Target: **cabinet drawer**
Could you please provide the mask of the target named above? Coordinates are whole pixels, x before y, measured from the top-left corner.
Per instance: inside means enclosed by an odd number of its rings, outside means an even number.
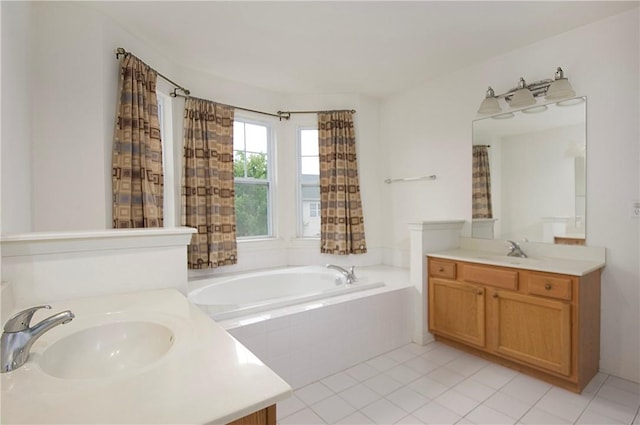
[[[571,300],[572,288],[572,283],[571,278],[541,274],[532,274],[528,274],[528,292],[531,294],[545,296],[558,299]]]
[[[513,270],[492,268],[488,267],[463,264],[462,271],[463,280],[470,283],[475,283],[507,289],[516,290],[518,289],[518,272]]]
[[[429,265],[429,275],[436,277],[446,278],[451,279],[456,279],[456,263],[436,260],[430,260]]]

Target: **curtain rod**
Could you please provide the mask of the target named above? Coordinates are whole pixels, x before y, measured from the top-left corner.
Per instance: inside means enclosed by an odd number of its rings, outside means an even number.
[[[330,112],[347,111],[352,113],[356,113],[356,110],[352,109],[348,110],[346,109],[344,110],[334,110],[330,111],[324,110],[299,111],[280,111],[276,112],[279,114],[286,115],[285,114],[289,116],[292,114],[314,114],[324,112]]]
[[[190,93],[190,90],[181,86],[156,70],[152,68],[157,74],[160,77],[171,84],[175,87],[174,92],[179,89],[187,95],[191,94]],[[131,52],[128,52],[123,48],[120,47],[116,49],[116,59],[119,59],[121,55],[126,56],[131,54]]]
[[[477,144],[479,145],[473,145],[475,148],[475,146],[480,147],[485,147],[489,148],[492,146],[490,145],[483,145]]]
[[[418,177],[404,178],[388,178],[383,181],[388,184],[392,183],[401,182],[417,181],[428,180],[436,180],[437,176],[435,175],[431,175],[427,176]]]
[[[275,114],[231,105],[226,105],[233,108],[245,111],[276,117],[282,120],[282,119],[289,120],[292,114],[306,114],[324,112],[326,111],[279,111]],[[152,68],[157,74],[160,77],[171,84],[175,87],[173,91],[170,95],[171,97],[196,98],[190,95],[190,90],[181,86],[156,70]],[[121,55],[126,56],[131,54],[131,52],[127,52],[124,48],[118,47],[115,52],[117,60]],[[177,90],[183,91],[184,95],[177,94]],[[350,112],[355,113],[356,111],[351,108]],[[207,99],[200,99],[202,100],[211,101]]]
[[[280,114],[280,111],[276,114],[262,111],[239,107],[232,105],[225,105],[232,108],[245,111],[266,115],[276,117],[282,120],[282,119],[289,120],[291,116]],[[181,97],[186,99],[189,98],[201,100],[211,102],[211,100],[196,97],[192,96],[188,96],[179,94],[174,91],[173,93],[169,93],[171,97]]]

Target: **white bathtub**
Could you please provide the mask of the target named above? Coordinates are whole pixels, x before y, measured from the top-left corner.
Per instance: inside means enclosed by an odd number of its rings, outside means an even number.
[[[205,311],[215,320],[224,320],[289,306],[384,286],[383,282],[370,282],[368,278],[359,279],[352,284],[346,284],[345,276],[338,271],[320,266],[307,266],[279,269],[249,273],[223,278],[212,279],[198,282],[200,287],[189,293],[189,300]]]
[[[271,270],[223,276],[217,278],[190,281],[190,300],[197,304],[238,340],[294,388],[299,388],[401,346],[411,341],[413,333],[413,308],[416,294],[410,283],[408,270],[384,266],[370,266],[355,269],[359,280],[351,286],[345,286],[341,273],[318,266]]]

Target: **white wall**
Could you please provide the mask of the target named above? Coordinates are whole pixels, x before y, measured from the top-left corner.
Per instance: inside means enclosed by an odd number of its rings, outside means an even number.
[[[395,177],[436,173],[437,181],[391,186],[386,204],[389,230],[385,235],[385,243],[394,253],[405,249],[408,236],[407,224],[415,219],[462,218],[471,219],[471,121],[477,118],[476,111],[489,84],[499,93],[514,87],[520,75],[530,81],[552,77],[556,66],[562,66],[578,95],[587,95],[587,245],[607,247],[607,262],[602,281],[602,313],[601,370],[640,382],[640,336],[638,332],[640,313],[640,221],[630,217],[630,200],[640,199],[639,139],[639,58],[638,9],[630,11],[528,46],[433,81],[392,97],[381,106],[381,137],[390,159],[390,172]]]
[[[22,3],[12,2],[1,2],[0,6],[2,11],[1,30],[1,50],[2,54],[1,69],[2,110],[1,147],[2,160],[1,164],[2,182],[1,214],[2,220],[0,231],[4,232],[7,228],[14,232],[23,232],[31,229],[31,146],[29,142],[31,138],[31,106],[29,101],[31,96],[31,53],[32,36],[29,30],[32,18],[31,8]]]

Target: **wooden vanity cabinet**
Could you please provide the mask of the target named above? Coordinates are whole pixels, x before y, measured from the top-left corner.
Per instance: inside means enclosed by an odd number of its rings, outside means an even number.
[[[581,277],[472,263],[428,257],[428,313],[429,329],[439,340],[459,347],[576,392],[580,392],[598,371],[600,343],[600,269]]]
[[[226,425],[276,425],[276,405],[272,405],[263,409],[241,418]]]

